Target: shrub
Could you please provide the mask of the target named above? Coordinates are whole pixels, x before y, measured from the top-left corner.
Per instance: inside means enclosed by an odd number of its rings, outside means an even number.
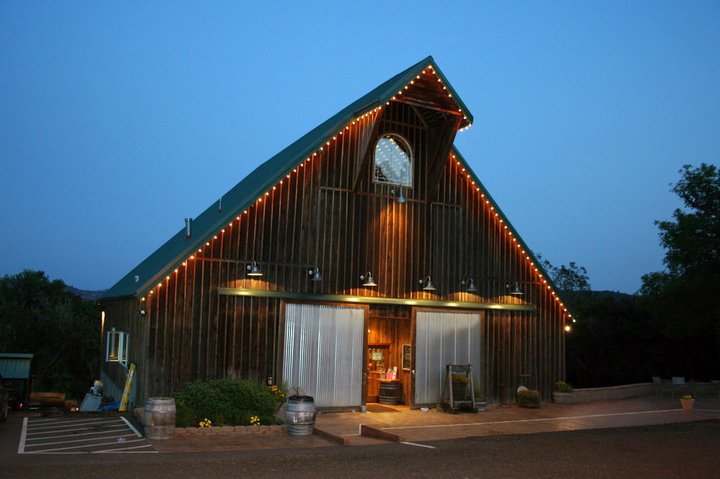
[[[540,402],[540,398],[538,390],[519,390],[517,393],[517,404],[523,407],[534,408],[539,408]]]
[[[574,389],[571,385],[563,381],[557,381],[554,385],[554,390],[555,392],[566,393],[572,393]]]
[[[248,380],[235,380],[220,379],[208,381],[198,381],[187,383],[182,390],[173,394],[176,400],[176,425],[180,427],[196,427],[201,419],[208,419],[214,426],[233,425],[244,425],[257,424],[259,419],[260,424],[275,424],[274,413],[283,402],[285,393],[280,389],[271,389]]]

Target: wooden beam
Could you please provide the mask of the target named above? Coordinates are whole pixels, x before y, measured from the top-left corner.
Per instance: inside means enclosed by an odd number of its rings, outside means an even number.
[[[510,304],[487,302],[477,302],[402,298],[380,297],[309,293],[285,291],[261,290],[241,288],[217,288],[218,295],[257,297],[262,298],[273,298],[309,301],[366,304],[401,305],[406,306],[477,310],[486,309],[514,311],[535,311],[534,305]]]
[[[438,189],[439,179],[448,161],[448,155],[462,119],[460,118],[454,118],[438,128],[435,148],[429,160],[429,172],[428,183],[430,186],[427,197],[428,206],[434,200]]]
[[[403,96],[401,97],[396,97],[395,102],[404,103],[414,106],[426,109],[432,110],[459,117],[459,118],[463,118],[463,114],[459,111],[440,107],[432,103],[410,98]]]
[[[358,146],[354,163],[354,167],[352,183],[354,191],[358,191],[363,175],[365,165],[368,157],[367,152],[370,144],[370,140],[376,136],[379,123],[379,118],[383,109],[381,112],[370,115],[370,119],[360,133],[358,140]]]

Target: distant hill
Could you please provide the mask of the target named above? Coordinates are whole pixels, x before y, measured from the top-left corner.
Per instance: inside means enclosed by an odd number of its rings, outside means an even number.
[[[68,285],[66,285],[66,289],[70,292],[79,296],[82,300],[95,302],[104,294],[106,290],[91,291],[78,289]]]
[[[627,298],[635,295],[632,294],[624,293],[616,291],[601,290],[599,291],[592,291],[593,295],[600,298],[605,297],[609,297],[615,299]]]

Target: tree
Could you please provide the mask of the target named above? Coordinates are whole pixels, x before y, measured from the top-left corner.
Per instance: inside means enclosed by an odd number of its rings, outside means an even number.
[[[652,375],[657,374],[657,367],[663,363],[660,359],[664,350],[663,338],[652,325],[653,318],[643,300],[639,296],[607,291],[591,291],[587,269],[573,262],[557,267],[538,255],[543,267],[556,284],[562,296],[578,319],[571,333],[566,336],[567,380],[578,387],[602,387],[646,381]]]
[[[536,255],[542,266],[553,281],[570,307],[575,307],[578,302],[588,295],[591,290],[589,277],[586,268],[571,261],[568,265],[555,266],[548,260],[543,258],[541,254]]]
[[[586,268],[582,266],[578,266],[576,263],[571,261],[568,266],[562,265],[558,268],[551,265],[549,261],[543,259],[543,265],[557,287],[561,292],[570,292],[591,291],[590,284]]]
[[[99,369],[99,341],[100,327],[97,309],[93,303],[85,302],[67,290],[66,285],[60,280],[50,281],[43,272],[27,270],[14,276],[5,276],[0,279],[0,351],[20,353],[33,353],[32,371],[35,376],[34,389],[66,392],[73,397],[79,397],[88,389]]]
[[[720,172],[716,166],[703,163],[696,170],[686,164],[680,171],[682,177],[672,189],[684,202],[686,210],[676,209],[673,214],[674,221],[656,221],[662,246],[667,249],[664,261],[671,276],[682,277],[702,276],[716,274],[720,265]]]
[[[698,379],[715,379],[720,373],[720,304],[717,300],[720,295],[720,173],[716,166],[703,163],[697,169],[687,164],[680,170],[681,178],[671,190],[683,200],[684,208],[674,210],[672,220],[655,222],[659,229],[660,244],[666,249],[664,262],[668,270],[644,275],[641,293],[647,301],[656,321],[655,325],[667,339],[667,375],[689,376]]]

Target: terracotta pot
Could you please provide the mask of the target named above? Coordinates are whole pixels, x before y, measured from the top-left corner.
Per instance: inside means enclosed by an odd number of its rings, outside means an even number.
[[[694,409],[695,400],[694,398],[692,399],[680,399],[682,408],[684,410],[690,410]]]

